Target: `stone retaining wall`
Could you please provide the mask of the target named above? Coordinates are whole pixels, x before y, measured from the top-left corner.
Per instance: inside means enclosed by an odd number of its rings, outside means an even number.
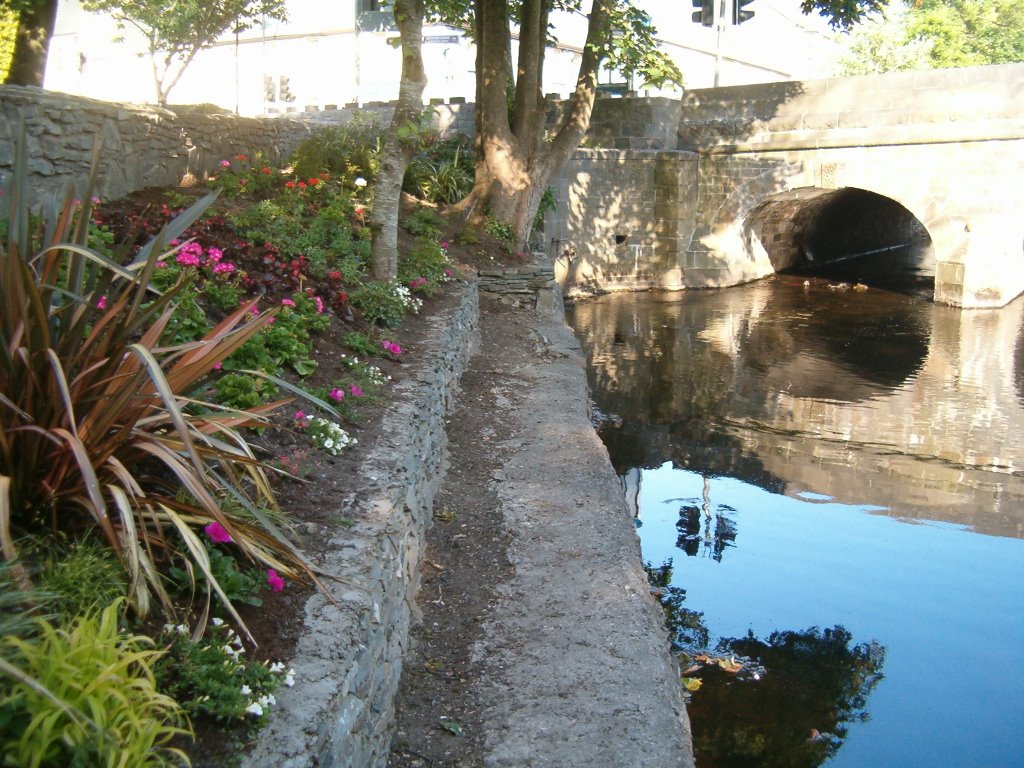
[[[98,101],[31,87],[0,86],[0,189],[4,186],[13,166],[15,144],[23,124],[27,141],[28,186],[31,204],[62,198],[70,184],[78,196],[84,195],[94,144],[99,136],[103,142],[97,185],[93,193],[107,199],[118,199],[143,188],[177,186],[188,173],[200,178],[219,169],[218,163],[239,154],[254,155],[258,151],[269,164],[279,165],[310,130],[309,124],[292,120],[243,118],[223,111],[199,107],[175,107],[175,111],[148,106]]]
[[[521,267],[499,268],[483,268],[478,271],[478,283],[480,291],[500,295],[503,303],[510,305],[535,309],[540,312],[554,312],[563,315],[564,309],[560,290],[556,281],[553,266],[545,253],[533,253],[533,263]]]
[[[337,513],[357,522],[350,528],[326,528],[316,534],[330,537],[332,549],[325,562],[316,564],[331,576],[324,579],[331,599],[317,592],[305,608],[305,628],[291,664],[295,670],[295,687],[278,691],[278,704],[243,764],[244,768],[366,768],[386,765],[394,716],[394,705],[411,623],[417,620],[418,563],[425,533],[431,524],[433,499],[443,478],[446,440],[444,421],[460,378],[475,345],[480,312],[476,284],[465,284],[454,308],[430,320],[435,346],[420,362],[415,372],[395,387],[393,404],[384,417],[382,436],[360,469],[362,486],[337,500]]]

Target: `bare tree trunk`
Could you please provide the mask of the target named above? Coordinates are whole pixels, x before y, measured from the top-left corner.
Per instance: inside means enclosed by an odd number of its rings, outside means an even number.
[[[13,85],[43,86],[49,44],[54,28],[58,2],[54,0],[38,0],[31,8],[20,13],[13,56],[5,83]]]
[[[418,146],[420,138],[420,123],[423,111],[422,96],[426,81],[422,57],[422,26],[424,14],[423,0],[396,0],[394,10],[402,44],[402,69],[398,101],[382,152],[381,159],[374,185],[374,202],[369,221],[373,237],[371,256],[371,276],[376,280],[385,281],[394,280],[397,274],[398,250],[398,223],[402,183],[405,172]]]

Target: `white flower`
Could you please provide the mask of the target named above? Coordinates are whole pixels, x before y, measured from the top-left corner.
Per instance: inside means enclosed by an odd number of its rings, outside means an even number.
[[[224,624],[224,623],[223,619],[216,617],[214,617],[211,621],[211,622],[214,626],[218,627]]]
[[[323,441],[323,448],[329,450],[333,448],[335,444],[333,440],[328,438]]]
[[[283,680],[284,685],[289,688],[294,686],[294,670],[290,669],[285,676]]]
[[[264,709],[259,702],[253,702],[244,710],[248,713],[253,715],[257,717],[261,717],[264,713]]]
[[[355,186],[362,188],[367,186],[367,181],[361,177],[357,177],[354,181]]]
[[[283,663],[279,662],[274,662],[269,666],[269,671],[273,673],[280,673],[284,671],[284,667]]]
[[[251,688],[247,685],[243,684],[241,687],[240,691],[242,694],[247,696],[251,694],[252,692]]]

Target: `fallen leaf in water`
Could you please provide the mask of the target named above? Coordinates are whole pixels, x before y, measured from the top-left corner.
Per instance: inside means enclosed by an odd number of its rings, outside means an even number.
[[[724,671],[731,673],[736,673],[743,669],[743,664],[739,662],[736,662],[734,657],[727,659],[724,658],[718,659],[718,666]]]
[[[700,664],[696,664],[689,667],[682,672],[682,676],[690,676],[702,668]]]
[[[684,686],[687,690],[692,692],[700,689],[702,682],[699,678],[683,677],[681,679]]]

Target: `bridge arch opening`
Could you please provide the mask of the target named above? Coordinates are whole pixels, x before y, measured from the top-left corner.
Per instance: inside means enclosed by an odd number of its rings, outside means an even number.
[[[886,196],[860,188],[825,189],[805,187],[770,196],[756,205],[746,216],[744,236],[759,240],[775,272],[814,275],[841,282],[860,283],[892,290],[932,296],[934,291],[935,259],[930,236],[924,224],[902,204]]]

